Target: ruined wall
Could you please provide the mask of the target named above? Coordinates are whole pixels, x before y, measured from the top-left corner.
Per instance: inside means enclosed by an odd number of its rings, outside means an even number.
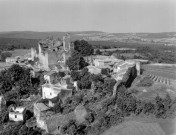
[[[137,75],[140,75],[141,69],[141,63],[139,61],[135,63],[137,64],[136,65]]]
[[[34,58],[37,57],[37,53],[36,49],[32,48],[31,49],[31,57],[33,62],[34,60]]]
[[[63,48],[65,51],[69,51],[71,49],[70,36],[68,33],[66,36],[63,36]]]
[[[47,52],[43,52],[40,44],[38,45],[39,47],[39,51],[38,58],[39,56],[39,61],[42,67],[46,70],[48,70],[49,69],[48,60],[49,62],[48,57],[48,53]]]

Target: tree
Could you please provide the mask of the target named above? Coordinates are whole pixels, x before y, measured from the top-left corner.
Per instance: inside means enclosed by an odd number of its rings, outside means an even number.
[[[65,76],[65,72],[60,72],[58,73],[60,77],[64,77]]]
[[[153,82],[151,79],[152,78],[146,77],[145,77],[141,80],[140,80],[139,84],[136,85],[138,86],[141,87],[139,86],[146,87],[152,86]]]
[[[41,129],[38,128],[28,127],[25,125],[21,126],[21,127],[18,132],[18,135],[42,135],[42,133]]]
[[[97,54],[95,55],[101,55],[102,53],[98,48],[95,53]]]
[[[105,75],[109,75],[110,71],[110,69],[108,68],[102,68],[101,70],[101,74]]]
[[[90,124],[93,122],[94,122],[95,118],[93,114],[94,113],[88,113],[86,117],[87,118],[85,118],[89,125]]]
[[[150,102],[146,102],[144,105],[143,112],[145,114],[153,114],[155,110],[155,105],[154,104]]]
[[[70,120],[69,122],[62,126],[61,131],[61,133],[65,135],[66,134],[71,135],[75,135],[77,130],[77,125],[75,120]]]
[[[86,66],[88,66],[88,62],[87,64],[84,59],[78,51],[74,51],[71,55],[72,56],[68,58],[66,62],[66,64],[69,68],[71,70],[79,70],[85,67]]]
[[[11,57],[13,55],[9,52],[5,52],[1,53],[1,61],[5,61],[7,57]]]
[[[83,40],[76,40],[74,43],[74,48],[78,53],[79,51],[80,55],[84,57],[85,56],[89,56],[93,54],[93,49],[92,45],[90,45],[87,41]]]
[[[87,68],[85,68],[81,71],[80,76],[81,76],[79,82],[78,80],[78,85],[79,89],[90,89],[91,87],[92,82],[91,81],[91,76],[90,71],[89,73]]]
[[[71,71],[71,76],[73,80],[73,81],[77,81],[80,80],[80,73],[77,71],[73,71],[75,70]]]

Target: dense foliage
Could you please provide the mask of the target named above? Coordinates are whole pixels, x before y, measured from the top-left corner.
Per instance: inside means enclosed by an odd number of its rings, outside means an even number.
[[[145,76],[145,77],[141,79],[139,83],[136,85],[140,87],[140,86],[143,87],[147,87],[152,86],[153,82],[153,80],[149,77]]]
[[[2,52],[0,55],[0,60],[4,62],[5,62],[5,61],[7,57],[11,57],[13,55],[9,52]]]
[[[39,39],[28,39],[12,38],[0,38],[0,50],[7,50],[22,49],[30,49],[32,47],[37,47],[37,46]]]
[[[169,116],[175,109],[174,105],[176,100],[172,100],[169,95],[162,97],[156,96],[154,100],[150,101],[144,101],[136,98],[133,93],[128,91],[126,87],[127,83],[130,79],[136,73],[131,69],[129,69],[126,75],[122,81],[118,82],[118,85],[114,88],[116,81],[112,79],[108,78],[103,78],[102,75],[92,75],[88,74],[85,68],[84,71],[72,73],[74,77],[78,82],[77,78],[82,78],[82,75],[91,76],[86,79],[90,79],[93,85],[91,83],[91,89],[81,89],[75,93],[72,97],[68,98],[66,103],[64,103],[64,110],[66,111],[60,112],[66,114],[73,111],[79,104],[83,104],[87,111],[87,115],[83,123],[79,123],[75,120],[69,120],[66,124],[62,125],[61,130],[62,134],[77,135],[99,135],[112,126],[114,126],[124,121],[124,118],[132,114],[137,116],[140,115],[151,115],[157,118],[164,118]],[[112,93],[116,90],[115,94]]]
[[[40,75],[39,74],[36,78],[32,78],[31,75],[31,69],[22,67],[14,64],[9,69],[1,71],[0,76],[0,93],[1,93],[6,96],[5,97],[7,101],[14,101],[24,97],[28,96],[32,94],[37,94],[38,92],[39,85],[42,83],[43,77]]]
[[[160,63],[175,63],[176,61],[175,52],[175,48],[163,47],[154,48],[146,46],[144,47],[138,47],[136,51],[137,52],[144,56],[146,59]]]
[[[89,56],[93,54],[93,49],[92,45],[90,45],[87,41],[83,40],[77,40],[75,41],[74,42],[74,48],[78,53],[79,51],[80,55],[84,57],[85,56]]]
[[[16,123],[9,123],[6,128],[1,134],[0,132],[0,135],[42,135],[42,133],[41,129],[33,127],[27,127],[26,124],[25,126],[23,122],[18,123],[14,124]]]
[[[71,70],[79,70],[83,68],[88,65],[88,62],[87,64],[81,54],[77,51],[75,51],[70,55],[72,56],[68,58],[66,62],[66,64],[69,68]]]

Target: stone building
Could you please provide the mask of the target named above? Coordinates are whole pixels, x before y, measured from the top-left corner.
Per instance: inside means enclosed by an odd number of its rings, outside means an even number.
[[[32,48],[31,51],[31,59],[34,60],[36,56],[37,58],[38,56],[38,67],[41,69],[49,71],[50,70],[54,67],[54,68],[58,66],[54,66],[59,64],[61,67],[65,68],[65,64],[67,59],[70,57],[72,52],[74,48],[73,44],[71,44],[70,39],[70,35],[68,34],[65,36],[64,36],[62,41],[59,39],[56,40],[49,38],[39,41],[38,46],[38,55],[36,50]]]
[[[7,62],[5,63],[12,63],[13,64],[18,63],[19,57],[7,57],[5,61]]]

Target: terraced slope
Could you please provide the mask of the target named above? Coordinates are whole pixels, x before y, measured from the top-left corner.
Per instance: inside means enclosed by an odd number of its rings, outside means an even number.
[[[144,75],[147,76],[155,82],[158,83],[166,84],[167,85],[171,85],[174,80],[172,79],[168,79],[168,78],[155,75],[152,74],[148,72],[144,72],[143,76]]]

